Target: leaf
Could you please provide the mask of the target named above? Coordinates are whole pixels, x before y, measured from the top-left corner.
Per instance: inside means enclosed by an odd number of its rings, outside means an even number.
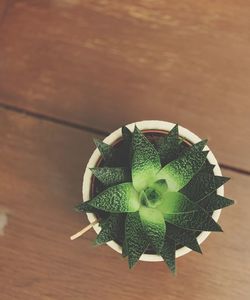
[[[75,206],[75,211],[83,213],[81,212],[92,212],[92,213],[96,212],[96,208],[92,207],[89,203],[91,201],[85,201],[87,202],[82,202],[76,205]]]
[[[158,209],[145,207],[146,206],[141,206],[139,210],[139,213],[140,217],[143,227],[145,233],[152,246],[157,253],[160,253],[161,250],[164,242],[164,239],[166,230],[166,226],[163,215],[162,214]]]
[[[102,228],[99,234],[97,235],[95,243],[98,245],[104,244],[112,240],[117,240],[124,239],[124,230],[125,218],[123,214],[111,214],[106,221],[102,224]]]
[[[98,180],[106,186],[114,185],[120,183],[127,182],[131,180],[128,170],[127,170],[124,168],[112,167],[114,168],[106,167],[101,167],[97,168],[91,168],[92,173],[93,173]]]
[[[127,257],[128,255],[128,250],[127,241],[125,237],[122,245],[122,255],[123,257]]]
[[[186,185],[201,168],[205,161],[207,153],[200,151],[202,142],[194,145],[182,155],[182,156],[166,165],[157,175],[157,179],[165,179],[167,182],[169,190],[174,191],[178,191]]]
[[[133,136],[130,130],[125,126],[122,127],[122,132],[123,140],[127,147],[128,148],[131,144],[132,142],[132,138]]]
[[[217,224],[209,214],[204,210],[198,210],[200,211],[195,211],[183,213],[175,214],[168,214],[164,215],[165,220],[170,223],[182,228],[190,230],[207,231],[222,231],[221,227]]]
[[[91,200],[90,200],[89,204],[94,207],[105,211],[117,213],[134,212],[138,210],[140,205],[138,193],[136,191],[133,187],[132,183],[123,183],[108,188]]]
[[[202,253],[201,249],[196,239],[196,236],[194,232],[192,231],[181,228],[178,227],[172,224],[168,223],[166,227],[166,236],[170,238],[176,242],[177,243],[183,246],[186,246],[194,251],[201,253]]]
[[[127,249],[129,268],[132,268],[136,263],[147,248],[149,244],[147,238],[143,233],[143,229],[139,214],[138,212],[134,213],[128,213],[126,218],[125,225],[125,236]]]
[[[208,141],[207,139],[203,140],[202,140],[192,146],[194,148],[198,151],[202,151],[204,147],[205,147]]]
[[[183,188],[181,189],[181,193],[185,194],[187,197],[193,201],[198,201],[210,194],[230,179],[228,177],[216,176],[210,173],[206,173],[200,172]]]
[[[96,215],[96,217],[101,218],[102,220],[106,219],[109,215],[109,213],[103,211],[91,206],[89,203],[91,202],[89,201],[85,201],[87,202],[82,202],[76,205],[75,207],[75,211],[82,213],[92,213]]]
[[[176,124],[171,130],[168,134],[168,135],[160,137],[158,141],[156,143],[156,147],[158,151],[160,158],[162,164],[165,165],[172,160],[176,159],[178,157],[179,143],[180,141],[178,133],[178,125]]]
[[[135,128],[133,138],[132,147],[133,151],[132,166],[132,179],[135,189],[139,192],[144,189],[148,186],[155,181],[155,176],[159,171],[161,167],[159,155],[154,147],[149,141],[141,132],[136,126]]]
[[[132,138],[133,136],[131,132],[126,126],[122,127],[123,145],[123,153],[124,159],[126,163],[126,167],[127,165],[130,169],[131,168],[132,156]]]
[[[176,248],[175,241],[167,237],[165,237],[165,240],[161,251],[160,254],[164,260],[166,264],[172,273],[174,274],[176,273],[176,269],[175,256]]]
[[[200,170],[196,175],[198,175],[200,173],[205,173],[214,174],[214,170],[213,172],[215,165],[212,164],[211,165],[207,159],[204,164]]]
[[[167,214],[176,214],[186,212],[202,210],[200,206],[194,202],[190,201],[185,195],[179,192],[167,192],[164,194],[164,198],[162,201],[157,207],[163,214],[164,216]]]
[[[215,210],[229,206],[234,204],[234,201],[232,200],[219,195],[218,196],[216,190],[215,192],[204,198],[200,201],[197,203],[206,210],[210,212],[212,212]]]
[[[186,143],[184,138],[182,143],[181,141],[179,152],[179,156],[184,154],[188,152],[188,151],[192,149],[196,151],[200,151],[201,152],[206,145],[208,141],[207,139],[202,140],[198,142],[197,143],[190,146],[191,145]],[[203,151],[206,152],[208,151]]]
[[[94,142],[99,151],[100,151],[101,155],[106,163],[110,163],[110,162],[112,159],[114,154],[114,150],[112,146],[107,144],[102,141],[98,139],[94,139]]]

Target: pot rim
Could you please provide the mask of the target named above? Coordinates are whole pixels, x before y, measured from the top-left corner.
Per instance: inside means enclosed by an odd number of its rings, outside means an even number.
[[[96,148],[92,154],[87,164],[83,178],[82,190],[83,200],[84,202],[89,200],[91,195],[91,190],[92,174],[90,168],[95,167],[99,160],[101,156],[99,150]],[[144,120],[126,125],[130,131],[133,131],[135,124],[141,130],[156,130],[165,131],[169,132],[176,124],[170,122],[154,120]],[[202,140],[192,132],[185,128],[179,125],[179,135],[194,144]],[[203,150],[209,151],[207,158],[209,162],[215,166],[213,171],[216,176],[222,176],[222,173],[218,163],[214,155],[207,145]],[[122,137],[122,132],[121,128],[119,128],[106,137],[103,141],[108,144],[112,144]],[[155,254],[142,254],[140,258],[141,261],[150,261],[152,262],[163,261],[162,256]],[[192,250],[185,246],[176,250],[176,258],[180,257],[194,250]],[[197,238],[199,245],[205,241],[211,232],[202,231]],[[106,244],[117,252],[121,254],[122,250],[121,246],[114,241],[111,241]],[[212,218],[217,222],[219,218],[221,213],[221,209],[213,211]],[[93,213],[86,213],[88,219],[91,224],[93,222],[97,219]],[[217,189],[217,194],[224,197],[224,187],[222,186]],[[95,224],[93,228],[97,234],[101,231],[99,224]]]

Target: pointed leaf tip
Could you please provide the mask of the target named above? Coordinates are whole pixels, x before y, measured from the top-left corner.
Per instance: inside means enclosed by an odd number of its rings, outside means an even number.
[[[189,248],[194,251],[199,252],[197,253],[202,253],[201,249],[197,241],[195,232],[193,231],[181,228],[169,223],[167,223],[166,230],[166,236],[170,238],[176,242],[176,243]]]
[[[123,214],[110,214],[110,215],[105,221],[102,225],[102,228],[100,232],[97,236],[95,242],[96,245],[101,245],[106,243],[112,240],[115,240],[121,238],[121,236],[124,236],[124,226],[125,218]]]
[[[91,168],[92,173],[94,174],[96,178],[106,186],[110,186],[113,185],[130,181],[131,179],[129,175],[129,172],[124,168],[110,167],[112,168],[106,167],[99,167],[95,168]]]
[[[74,210],[77,212],[81,213],[86,212],[84,213],[89,212],[95,213],[96,212],[96,208],[95,208],[90,205],[90,201],[85,201],[87,202],[82,202],[76,205],[75,204]]]
[[[234,204],[235,202],[235,201],[224,197],[219,195],[218,196],[216,191],[199,201],[198,204],[202,207],[207,211],[211,211],[211,212],[215,210],[227,207]]]
[[[143,232],[143,229],[139,214],[138,212],[134,213],[128,213],[126,218],[125,225],[125,237],[127,245],[126,244],[127,249],[124,250],[127,251],[128,259],[128,264],[130,269],[137,263],[140,257],[144,252],[148,246],[148,241],[145,236]]]
[[[169,190],[174,191],[178,191],[184,187],[194,176],[202,167],[204,165],[206,158],[206,153],[201,151],[199,148],[199,143],[197,143],[184,152],[184,154],[175,160],[169,163],[161,169],[157,176],[158,179],[166,179],[169,187]]]
[[[176,246],[175,241],[171,239],[166,236],[165,239],[162,249],[160,253],[160,254],[164,260],[169,269],[172,273],[174,275],[176,275],[176,261],[175,257],[176,251]]]
[[[202,151],[206,145],[208,141],[207,139],[203,139],[205,140],[201,140],[201,141],[196,143],[196,144],[193,145],[193,148],[194,146],[197,150]]]
[[[177,125],[176,123],[171,130],[170,132],[171,132],[178,135],[179,127],[178,123]]]
[[[219,224],[215,222],[213,218],[203,209],[200,209],[202,210],[184,213],[174,214],[168,214],[164,215],[165,220],[170,223],[177,226],[178,227],[183,228],[188,230],[203,231],[211,231],[218,232],[222,231],[222,230]]]
[[[104,160],[108,163],[112,160],[114,150],[112,146],[96,138],[94,138],[94,140],[95,144]]]

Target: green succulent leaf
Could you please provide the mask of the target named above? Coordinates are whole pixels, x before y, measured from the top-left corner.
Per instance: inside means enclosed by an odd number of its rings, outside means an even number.
[[[182,156],[166,165],[157,175],[157,179],[165,179],[167,182],[169,190],[174,191],[178,191],[184,187],[193,177],[201,168],[205,162],[207,153],[200,151],[201,146],[205,143],[201,142],[194,145],[182,155]]]
[[[102,228],[99,234],[97,235],[95,243],[98,245],[104,244],[112,240],[118,240],[122,238],[123,237],[124,239],[124,230],[125,218],[123,214],[111,214],[103,224],[102,223]]]
[[[128,250],[127,241],[125,237],[122,245],[122,255],[123,257],[127,257],[128,255]]]
[[[216,176],[214,174],[202,172],[200,172],[180,191],[183,193],[190,199],[193,201],[198,201],[202,199],[216,190],[221,186],[226,183],[229,179],[228,177]]]
[[[197,203],[206,210],[210,212],[212,212],[215,210],[223,208],[234,204],[234,201],[232,200],[216,194],[218,193],[216,192],[214,192],[201,200]]]
[[[183,140],[180,144],[178,153],[178,157],[182,156],[183,155],[192,149],[192,148],[197,151],[203,151],[204,147],[205,147],[207,143],[207,139],[199,141],[199,142],[190,146],[190,144],[185,141],[185,139],[183,139]],[[204,151],[204,152],[208,153],[208,151]],[[203,167],[205,165],[204,163]]]
[[[98,139],[94,139],[94,142],[96,146],[100,152],[103,158],[106,163],[110,163],[110,162],[112,159],[114,154],[114,150],[112,146],[107,144],[102,141]]]
[[[176,272],[175,254],[176,250],[176,246],[175,241],[166,236],[164,242],[162,249],[160,253],[166,264],[172,273],[175,274]]]
[[[91,168],[92,173],[93,173],[98,180],[106,186],[108,186],[115,185],[115,184],[127,182],[131,180],[128,170],[124,169],[126,168],[112,167],[100,167],[98,168]]]
[[[74,210],[80,213],[92,213],[94,214],[103,220],[105,220],[109,215],[109,213],[103,211],[91,206],[90,203],[90,201],[85,201],[87,202],[82,202],[76,205]]]
[[[158,151],[162,165],[166,165],[169,162],[177,158],[179,149],[180,141],[178,134],[178,125],[175,125],[169,133],[168,135],[160,137],[158,141],[156,143],[156,147]]]
[[[90,212],[94,213],[96,212],[96,208],[92,207],[89,203],[91,201],[85,201],[87,202],[82,202],[76,205],[75,206],[75,211],[82,213],[83,212]]]
[[[183,213],[175,214],[168,214],[164,215],[165,220],[170,223],[184,229],[199,231],[222,231],[221,227],[217,224],[209,214],[204,210],[198,210],[200,211],[195,211]]]
[[[123,183],[108,188],[91,200],[90,200],[89,204],[95,208],[100,209],[104,211],[117,213],[132,212],[138,211],[140,205],[139,198],[138,194],[131,183]]]
[[[132,147],[133,151],[132,166],[132,179],[135,189],[139,192],[146,188],[148,186],[155,181],[156,174],[158,173],[161,167],[160,159],[159,155],[153,145],[149,141],[141,132],[136,126],[133,135]]]
[[[198,151],[202,151],[206,145],[208,141],[207,139],[203,139],[205,140],[201,140],[201,141],[197,143],[192,146],[194,148]]]
[[[166,192],[162,201],[157,208],[161,211],[164,216],[168,214],[176,214],[180,213],[193,211],[197,211],[202,210],[200,206],[194,202],[190,201],[185,195],[179,192]]]
[[[123,147],[123,153],[124,161],[125,161],[127,166],[131,168],[132,154],[132,139],[133,135],[130,130],[126,127],[124,127],[126,126],[122,127],[122,133],[124,146]]]
[[[139,210],[139,213],[140,217],[143,227],[144,231],[150,242],[150,243],[157,253],[160,253],[161,250],[164,242],[164,239],[166,230],[166,226],[164,218],[162,214],[158,209],[145,207],[146,206],[141,206]]]
[[[125,252],[128,256],[129,269],[130,268],[132,268],[136,263],[147,248],[149,244],[147,238],[144,234],[144,232],[139,214],[140,213],[137,212],[133,213],[128,213],[126,218],[125,227],[125,237],[126,241],[125,248]]]
[[[213,211],[233,204],[233,200],[217,195],[217,189],[226,182],[229,178],[214,175],[214,167],[207,158],[208,151],[204,151],[207,140],[192,145],[178,134],[178,124],[164,137],[154,133],[144,135],[136,126],[133,133],[126,127],[122,127],[122,138],[114,147],[99,140],[95,140],[96,145],[100,152],[102,157],[99,167],[91,168],[92,173],[95,177],[92,200],[78,204],[75,209],[80,212],[92,212],[99,221],[101,230],[96,239],[96,244],[101,245],[113,240],[122,246],[122,255],[128,258],[129,267],[132,268],[147,249],[153,249],[156,253],[161,255],[171,271],[175,274],[176,268],[175,261],[176,247],[185,246],[197,252],[202,252],[196,238],[198,233],[204,231],[222,231],[221,227],[211,217]]]
[[[215,165],[211,164],[210,164],[208,160],[206,160],[200,171],[199,170],[198,174],[201,173],[205,173],[214,174],[214,170],[213,172]]]
[[[181,228],[178,227],[172,224],[168,223],[166,227],[166,236],[170,238],[180,245],[185,246],[197,252],[202,253],[201,249],[197,241],[196,237],[195,232]]]
[[[133,135],[132,134],[130,130],[125,126],[123,128],[122,126],[122,131],[123,141],[125,142],[126,146],[126,148],[129,148],[131,146],[132,140]]]

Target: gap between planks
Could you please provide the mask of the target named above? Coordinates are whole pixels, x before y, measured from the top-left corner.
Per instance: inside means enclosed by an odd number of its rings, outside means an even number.
[[[103,136],[107,136],[109,133],[108,131],[104,131],[97,128],[93,128],[88,126],[58,118],[59,117],[54,117],[39,113],[32,111],[7,104],[3,103],[0,102],[0,108],[14,112],[26,115],[34,118],[61,125],[75,129],[86,131],[91,133],[98,134]],[[250,176],[250,171],[240,168],[232,166],[222,163],[220,163],[219,166],[226,170],[233,171],[240,174]]]

